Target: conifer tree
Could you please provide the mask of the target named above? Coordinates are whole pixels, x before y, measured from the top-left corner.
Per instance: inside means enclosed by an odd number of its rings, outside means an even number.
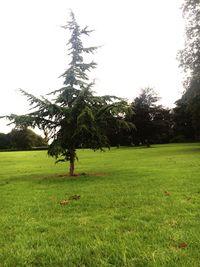
[[[82,40],[82,36],[89,36],[91,32],[87,27],[82,29],[77,23],[73,12],[71,12],[69,22],[63,28],[68,30],[71,34],[68,44],[68,55],[71,59],[68,69],[60,76],[64,78],[64,83],[63,87],[48,94],[55,100],[51,101],[45,97],[38,98],[24,90],[20,90],[22,94],[26,96],[33,110],[31,113],[22,116],[12,115],[6,117],[17,126],[21,125],[34,127],[38,127],[49,134],[50,144],[48,150],[48,154],[56,158],[56,162],[63,161],[69,161],[70,165],[69,172],[70,176],[74,176],[74,165],[77,158],[76,149],[82,147],[87,147],[95,150],[99,149],[102,150],[109,145],[108,139],[106,135],[108,127],[125,128],[131,129],[134,125],[125,121],[123,117],[131,115],[131,110],[127,102],[120,98],[113,96],[95,96],[92,90],[95,82],[90,82],[88,73],[98,65],[94,62],[85,63],[84,55],[94,53],[98,47],[84,47]]]

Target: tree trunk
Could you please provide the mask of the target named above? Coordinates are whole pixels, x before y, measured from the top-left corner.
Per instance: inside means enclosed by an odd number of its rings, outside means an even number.
[[[70,165],[69,174],[70,176],[74,176],[74,170],[75,156],[76,154],[74,149],[73,148],[70,152]]]
[[[70,176],[74,176],[74,159],[70,159],[70,168],[69,172]]]
[[[148,147],[149,149],[150,145],[149,140],[147,138],[145,141],[147,149]]]

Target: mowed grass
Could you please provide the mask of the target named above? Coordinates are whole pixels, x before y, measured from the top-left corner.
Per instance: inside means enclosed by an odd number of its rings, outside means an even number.
[[[46,151],[14,152],[0,153],[0,266],[36,266],[40,267],[45,266],[89,267],[98,266],[181,266],[200,266],[200,144],[180,144],[178,145],[158,145],[148,149],[144,148],[128,148],[112,149],[106,152],[95,152],[87,150],[78,150],[79,160],[76,165],[78,174],[84,172],[88,174],[71,178],[63,175],[68,171],[68,164],[54,164],[54,160],[46,155]],[[60,201],[69,199],[73,195],[80,195],[80,199],[71,201],[66,205],[60,205]]]

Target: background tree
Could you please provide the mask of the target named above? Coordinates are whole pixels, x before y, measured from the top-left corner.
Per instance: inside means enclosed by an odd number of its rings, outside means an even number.
[[[0,149],[7,149],[11,148],[11,144],[10,139],[8,135],[9,134],[0,133]]]
[[[8,134],[10,141],[11,147],[12,149],[23,150],[31,149],[37,147],[42,147],[47,146],[47,144],[44,139],[40,136],[36,134],[31,130],[27,128],[23,128],[25,129],[14,129]]]
[[[155,104],[158,100],[158,97],[152,88],[144,88],[146,89],[142,89],[140,95],[134,99],[133,104],[132,102],[132,107],[135,113],[133,117],[133,122],[136,126],[136,130],[133,135],[133,140],[134,144],[138,145],[140,144],[145,145],[148,147],[150,146],[151,138],[154,132],[154,126],[152,122],[153,120],[154,112],[155,108]]]
[[[141,92],[139,96],[135,98],[132,104],[132,107],[135,112],[135,115],[133,115],[132,120],[136,127],[136,130],[132,132],[132,142],[136,145],[140,144],[145,145],[149,147],[151,143],[168,143],[172,136],[172,119],[171,115],[170,110],[165,108],[161,105],[157,104],[159,98],[156,92],[151,88],[146,88],[141,90]]]
[[[181,100],[186,106],[187,112],[190,113],[191,118],[192,126],[195,132],[195,139],[200,141],[200,4],[199,0],[185,0],[182,8],[186,26],[185,27],[186,36],[185,45],[184,49],[179,52],[178,57],[180,62],[180,66],[184,69],[185,73],[185,82],[184,80],[185,91]]]
[[[188,109],[188,104],[183,98],[176,101],[176,106],[173,110],[172,114],[173,120],[173,136],[172,141],[175,142],[189,142],[195,140],[195,131],[193,127],[192,120],[192,115]]]
[[[47,142],[40,136],[35,133],[32,130],[25,128],[21,129],[13,129],[10,133],[6,134],[0,133],[0,149],[6,149],[25,150],[34,148],[47,147]]]
[[[151,138],[151,142],[155,144],[168,143],[169,143],[171,139],[173,136],[173,117],[170,109],[166,108],[165,108],[161,105],[156,105],[152,113],[153,134],[152,134]]]
[[[80,147],[87,147],[95,150],[99,149],[103,150],[104,147],[109,147],[109,141],[107,137],[107,130],[110,125],[117,129],[124,127],[130,128],[134,125],[125,121],[124,118],[130,114],[131,110],[129,106],[125,100],[112,96],[104,96],[102,97],[94,95],[92,88],[94,83],[89,81],[88,73],[98,65],[94,61],[89,62],[85,62],[84,55],[94,53],[98,47],[84,47],[82,40],[82,36],[89,36],[91,32],[87,27],[82,29],[77,23],[72,11],[70,15],[70,20],[64,28],[70,31],[71,35],[68,44],[68,54],[71,58],[68,69],[60,76],[64,78],[64,85],[61,89],[53,91],[48,95],[52,95],[54,100],[51,101],[44,97],[38,98],[21,89],[22,94],[26,96],[33,109],[31,113],[21,116],[13,115],[7,116],[11,121],[17,125],[29,125],[33,127],[38,126],[40,129],[48,131],[51,142],[48,149],[48,154],[56,158],[56,162],[63,161],[70,161],[70,168],[69,172],[72,177],[74,174],[74,163],[77,158],[76,149]]]

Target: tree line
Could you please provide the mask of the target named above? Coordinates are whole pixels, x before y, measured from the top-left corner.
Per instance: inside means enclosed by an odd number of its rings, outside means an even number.
[[[130,106],[132,108],[133,114],[130,121],[135,125],[135,128],[130,131],[127,131],[123,129],[117,132],[112,132],[112,131],[108,133],[112,146],[122,145],[126,145],[128,146],[133,145],[137,146],[144,145],[148,147],[152,144],[160,144],[178,142],[194,142],[200,140],[197,133],[192,120],[192,115],[186,104],[182,102],[182,99],[176,101],[176,106],[172,109],[166,108],[159,104],[158,103],[159,98],[155,91],[151,88],[146,88],[141,90],[140,95],[134,99]],[[128,117],[124,119],[128,121]]]
[[[152,144],[161,144],[175,142],[188,142],[199,141],[198,136],[193,126],[192,115],[188,109],[186,104],[182,102],[182,99],[178,100],[174,109],[168,109],[159,104],[158,105],[159,98],[156,92],[151,88],[143,88],[140,93],[139,96],[134,99],[132,103],[126,105],[132,110],[131,115],[120,119],[133,124],[135,127],[127,128],[122,127],[116,128],[113,124],[113,127],[110,123],[106,129],[106,134],[110,146],[135,146],[144,145],[148,147]],[[0,133],[0,149],[17,149],[21,150],[26,149],[31,149],[34,147],[43,147],[47,145],[47,139],[35,134],[32,130],[26,128],[20,128],[14,129],[8,134]],[[79,144],[79,148],[83,147],[83,144]],[[87,147],[86,143],[84,147]]]
[[[8,134],[2,133],[0,133],[0,150],[26,150],[36,148],[43,148],[47,147],[47,141],[39,135],[38,135],[30,129],[26,128],[22,129],[14,129],[10,132]]]

